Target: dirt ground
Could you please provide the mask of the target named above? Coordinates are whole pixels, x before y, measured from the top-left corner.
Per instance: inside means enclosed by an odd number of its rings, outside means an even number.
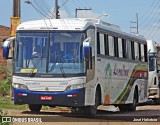
[[[116,117],[117,116],[145,116],[143,117],[150,116],[154,116],[158,117],[159,120],[160,116],[160,105],[151,105],[149,106],[141,106],[137,107],[137,111],[135,112],[119,112],[117,108],[113,107],[100,107],[100,109],[102,108],[105,110],[101,111],[101,109],[95,117],[105,116],[104,117],[112,116],[112,115]],[[14,125],[160,125],[160,121],[158,122],[124,122],[116,121],[112,120],[108,122],[96,121],[92,122],[82,122],[89,118],[81,117],[82,121],[68,122],[67,123],[67,119],[72,118],[70,119],[74,118],[74,115],[67,117],[66,121],[65,123],[63,119],[63,122],[52,122],[34,123],[19,123],[21,122],[11,123]],[[28,110],[24,111],[16,110],[5,110],[8,116],[28,116],[39,116],[37,117],[44,116],[50,116],[50,118],[57,116],[56,118],[60,120],[64,118],[65,115],[63,114],[67,114],[68,111],[63,109],[63,112],[57,112],[53,110],[47,109],[46,109],[37,114],[38,113],[32,113]],[[111,111],[112,109],[112,113]],[[79,119],[78,117],[77,119]]]

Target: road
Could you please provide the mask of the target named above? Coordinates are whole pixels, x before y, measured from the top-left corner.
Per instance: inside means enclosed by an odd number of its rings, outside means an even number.
[[[121,112],[117,110],[119,109],[112,107],[100,107],[98,111],[96,116],[89,116],[81,114],[74,114],[69,111],[70,110],[57,111],[49,109],[43,110],[41,112],[37,113],[30,112],[29,110],[24,111],[16,110],[6,110],[8,115],[13,116],[17,118],[18,116],[18,118],[22,116],[28,118],[36,118],[41,121],[47,123],[35,123],[38,125],[45,125],[51,124],[66,125],[70,125],[74,124],[78,125],[83,123],[83,125],[89,125],[87,124],[96,125],[108,125],[112,124],[121,125],[131,125],[135,124],[135,122],[132,121],[135,121],[140,125],[146,124],[149,125],[153,124],[154,121],[154,125],[159,125],[160,123],[160,105],[151,105],[149,106],[141,106],[137,107],[137,111],[133,112]],[[15,125],[21,125],[22,123],[17,123],[12,123]],[[25,125],[32,125],[32,123],[23,123]]]

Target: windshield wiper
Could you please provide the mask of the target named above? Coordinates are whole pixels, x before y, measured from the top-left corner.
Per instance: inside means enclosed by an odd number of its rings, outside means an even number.
[[[54,69],[56,65],[57,62],[58,64],[58,60],[59,56],[57,56],[55,62],[55,64],[51,66],[50,70],[49,71],[49,72],[53,70],[54,70]]]
[[[66,77],[66,75],[64,71],[63,64],[64,63],[61,63],[60,68],[61,74],[62,72],[63,77]]]
[[[42,61],[36,60],[35,64],[32,65],[34,65],[29,74],[29,78],[30,77],[32,76],[37,65],[40,65],[38,64]]]
[[[51,67],[49,71],[51,71],[55,69],[57,63],[58,63],[60,70],[64,78],[65,76],[66,78],[66,75],[64,71],[63,64],[63,63],[59,56],[57,56],[56,59],[55,64],[51,66]]]

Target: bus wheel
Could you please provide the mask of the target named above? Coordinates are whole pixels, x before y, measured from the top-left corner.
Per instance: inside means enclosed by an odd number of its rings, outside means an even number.
[[[123,112],[124,111],[128,111],[128,105],[126,104],[122,105],[124,104],[120,105],[118,105],[119,110]]]
[[[84,114],[85,112],[84,107],[72,107],[71,110],[72,113],[79,114]]]
[[[29,109],[33,112],[40,112],[40,111],[42,107],[42,105],[30,104],[29,105]]]
[[[85,112],[89,115],[95,115],[97,112],[97,108],[100,104],[100,93],[99,89],[96,90],[95,101],[95,105],[91,106],[85,107]]]
[[[128,105],[128,111],[135,111],[136,109],[136,107],[138,103],[138,94],[136,90],[135,89],[134,94],[133,103]]]

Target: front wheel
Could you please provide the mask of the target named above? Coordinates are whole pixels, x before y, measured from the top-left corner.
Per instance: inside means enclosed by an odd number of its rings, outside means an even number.
[[[31,111],[32,112],[40,112],[40,111],[42,107],[42,105],[30,104],[29,103],[29,108]]]
[[[97,88],[95,98],[95,105],[91,106],[89,106],[85,107],[85,112],[90,115],[95,115],[97,112],[97,108],[100,104],[100,92]]]

